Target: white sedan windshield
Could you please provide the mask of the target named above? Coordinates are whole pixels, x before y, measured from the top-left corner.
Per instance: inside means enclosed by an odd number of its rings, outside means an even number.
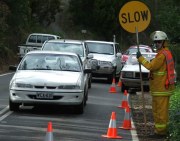
[[[76,56],[68,55],[63,55],[65,54],[60,55],[52,54],[28,54],[23,60],[20,65],[19,68],[19,70],[49,70],[66,71],[81,71],[80,62]]]
[[[43,50],[57,51],[66,52],[70,52],[78,54],[80,57],[84,57],[84,53],[83,46],[82,44],[70,43],[65,43],[61,42],[63,43],[57,43],[49,42],[45,44],[43,48]]]
[[[87,43],[87,47],[88,47],[90,53],[105,54],[109,55],[113,55],[114,53],[114,49],[113,44],[98,43]]]
[[[126,64],[131,65],[135,65],[139,63],[137,60],[136,55],[137,54],[134,54],[130,55],[130,56],[126,62]],[[154,58],[156,54],[143,54],[141,55],[146,58],[146,60],[150,61],[149,62]]]

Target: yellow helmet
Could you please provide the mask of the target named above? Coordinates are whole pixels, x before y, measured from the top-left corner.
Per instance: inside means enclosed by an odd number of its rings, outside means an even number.
[[[153,32],[150,36],[153,41],[160,40],[168,40],[167,34],[165,32],[161,31],[156,31],[154,32]]]

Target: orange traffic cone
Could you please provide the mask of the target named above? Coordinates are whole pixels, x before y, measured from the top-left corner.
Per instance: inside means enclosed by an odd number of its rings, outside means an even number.
[[[117,107],[121,108],[127,108],[129,106],[128,101],[128,94],[126,89],[124,92],[123,99],[120,106]]]
[[[53,131],[52,126],[52,122],[48,122],[48,126],[47,131],[45,138],[45,140],[43,141],[53,141],[53,134],[52,129]]]
[[[113,78],[112,84],[109,90],[110,93],[116,93],[115,78]]]
[[[113,139],[117,139],[115,138],[121,139],[122,137],[117,135],[116,121],[116,116],[115,112],[112,112],[111,119],[110,120],[109,127],[107,133],[107,135],[102,135],[102,137],[110,138]]]
[[[133,129],[131,124],[130,115],[130,110],[129,105],[125,110],[125,115],[122,127],[120,127],[118,128],[129,130]]]
[[[121,88],[122,86],[122,82],[120,78],[119,80],[117,86]]]

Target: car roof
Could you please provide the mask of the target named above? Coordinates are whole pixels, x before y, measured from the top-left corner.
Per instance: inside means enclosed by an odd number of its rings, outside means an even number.
[[[31,51],[26,54],[55,54],[66,55],[70,55],[79,56],[75,53],[69,52],[63,52],[53,51],[39,50],[34,50],[36,51]]]
[[[86,40],[83,42],[96,43],[103,43],[110,44],[114,44],[114,42],[107,41],[103,41],[93,40]]]
[[[147,45],[139,45],[140,48],[150,48],[151,50],[151,47]],[[129,47],[129,49],[132,48],[137,48],[137,45],[133,45]]]
[[[52,34],[40,33],[32,33],[29,35],[37,35],[50,36],[55,36],[60,37],[60,36]]]
[[[141,52],[141,54],[145,54],[146,56],[146,54],[151,55],[156,55],[158,53],[152,52]],[[136,52],[133,53],[129,55],[136,55]]]
[[[47,42],[60,43],[69,43],[82,44],[84,42],[80,40],[66,39],[58,39],[54,40],[55,39],[46,41],[47,44]]]

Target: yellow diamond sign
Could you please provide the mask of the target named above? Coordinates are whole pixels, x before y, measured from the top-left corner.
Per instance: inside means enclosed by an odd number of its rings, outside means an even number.
[[[151,18],[151,14],[149,9],[144,3],[137,1],[129,1],[131,2],[127,2],[121,9],[119,13],[119,21],[121,26],[127,31],[132,33],[136,33],[136,27],[138,30],[138,32],[144,31],[148,26],[150,24]]]

